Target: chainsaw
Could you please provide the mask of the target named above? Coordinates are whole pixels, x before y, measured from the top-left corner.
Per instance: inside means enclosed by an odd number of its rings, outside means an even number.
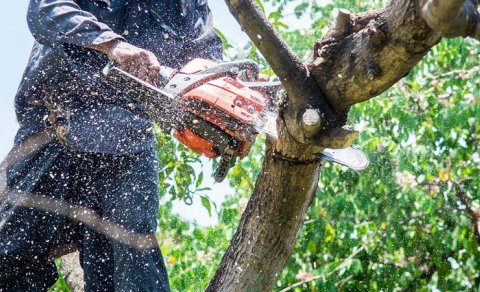
[[[220,162],[213,176],[216,182],[223,181],[229,170],[235,163],[237,158],[245,158],[259,133],[265,133],[273,138],[277,138],[276,122],[278,113],[274,102],[274,98],[281,86],[280,82],[255,82],[259,69],[257,63],[247,60],[219,63],[203,59],[195,59],[179,70],[166,67],[161,68],[158,84],[155,86],[143,81],[110,63],[103,70],[103,75],[108,84],[118,91],[133,98],[142,104],[146,112],[161,129],[167,133],[173,132],[173,136],[180,142],[189,148],[209,158],[220,158]],[[345,149],[325,149],[321,154],[326,160],[338,163],[356,170],[366,169],[369,161],[362,151],[352,148]],[[240,79],[241,74],[247,72],[245,79]]]

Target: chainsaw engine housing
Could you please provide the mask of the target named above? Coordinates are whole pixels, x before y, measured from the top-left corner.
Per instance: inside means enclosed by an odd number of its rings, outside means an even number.
[[[210,137],[201,136],[193,130],[189,129],[188,124],[185,128],[174,131],[174,136],[183,144],[188,147],[201,154],[211,158],[227,155],[234,159],[237,157],[243,158],[249,151],[256,138],[257,132],[253,126],[254,122],[265,108],[268,101],[266,96],[259,92],[251,89],[242,84],[242,82],[237,79],[228,76],[212,80],[187,92],[180,97],[178,101],[187,110],[193,113],[196,117],[200,118],[225,132],[231,139],[227,147],[231,149],[219,149],[219,145],[224,144],[217,141],[212,141]],[[181,73],[188,74],[194,74],[217,64],[208,60],[196,59],[186,65],[181,71]],[[199,122],[194,120],[192,123]],[[229,156],[227,152],[231,152]]]

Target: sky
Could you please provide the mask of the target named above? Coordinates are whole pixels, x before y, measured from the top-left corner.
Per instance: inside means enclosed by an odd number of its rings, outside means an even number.
[[[14,96],[28,60],[29,55],[33,40],[26,23],[26,12],[28,4],[28,0],[10,0],[5,2],[0,10],[0,29],[2,40],[0,47],[0,161],[4,158],[13,145],[13,140],[18,127],[14,112]],[[249,40],[228,10],[224,1],[214,0],[208,2],[212,10],[215,24],[232,44],[241,46]],[[210,225],[218,222],[216,217],[209,217],[207,211],[200,205],[198,195],[192,206],[187,206],[181,202],[175,202],[174,211],[191,220],[195,220],[202,225]],[[212,179],[204,181],[206,185],[212,187],[210,198],[219,205],[226,193],[231,192],[227,180],[220,184],[215,184]],[[298,20],[292,16],[284,20],[291,28],[304,28],[309,25],[309,21],[305,19]],[[206,168],[206,174],[211,174],[211,170]],[[284,14],[291,14],[288,8]],[[268,14],[269,7],[265,6]],[[204,165],[210,167],[209,162]]]

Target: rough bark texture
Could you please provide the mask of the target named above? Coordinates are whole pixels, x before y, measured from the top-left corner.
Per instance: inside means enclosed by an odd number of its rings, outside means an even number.
[[[306,212],[314,195],[318,179],[320,162],[303,163],[296,161],[289,161],[276,156],[272,144],[269,143],[263,171],[258,178],[254,193],[244,213],[237,231],[216,274],[207,290],[212,291],[266,291],[273,286],[279,273],[282,269],[294,248],[298,233],[303,223]]]
[[[408,73],[435,44],[441,39],[441,35],[433,31],[420,16],[418,2],[405,0],[403,1],[392,1],[385,9],[358,15],[348,14],[348,20],[343,28],[337,28],[332,30],[321,40],[315,44],[314,53],[314,58],[309,65],[311,72],[326,93],[331,103],[337,111],[346,111],[352,105],[376,96],[385,91]]]
[[[394,0],[384,9],[357,15],[341,10],[335,27],[321,40],[316,43],[313,58],[302,68],[295,57],[269,24],[256,5],[255,0],[226,0],[228,6],[241,25],[278,75],[289,96],[282,105],[278,125],[280,134],[277,142],[268,144],[262,173],[257,180],[255,189],[235,234],[207,291],[270,291],[292,251],[310,203],[317,187],[320,165],[315,159],[318,148],[326,144],[325,140],[337,140],[339,135],[329,135],[325,127],[315,134],[317,139],[308,139],[301,118],[309,108],[319,111],[323,122],[327,121],[327,128],[336,129],[342,124],[350,106],[376,96],[383,92],[407,74],[443,36],[465,35],[452,33],[455,21],[441,28],[436,28],[435,19],[442,18],[447,11],[443,8],[446,0]],[[478,21],[471,17],[463,24],[478,28]],[[469,15],[478,15],[475,4],[467,9]],[[294,75],[288,75],[287,66],[292,66]],[[434,16],[427,25],[427,12]],[[463,14],[457,11],[448,17],[454,17]],[[423,9],[435,1],[438,5]],[[478,36],[478,31],[468,35]],[[468,0],[470,4],[477,2]]]

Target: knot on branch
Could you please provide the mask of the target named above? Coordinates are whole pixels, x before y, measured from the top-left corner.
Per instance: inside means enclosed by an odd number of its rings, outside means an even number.
[[[427,23],[431,29],[440,32],[442,36],[451,38],[460,36],[465,37],[472,37],[480,41],[480,14],[477,8],[477,0],[426,0],[421,8],[421,14],[423,18]]]
[[[298,111],[299,115],[290,115],[289,112],[283,112],[282,117],[277,126],[279,130],[279,138],[276,142],[275,151],[285,157],[301,161],[310,161],[317,160],[320,152],[327,148],[337,149],[350,147],[355,139],[358,137],[358,132],[352,130],[346,127],[340,127],[336,119],[335,120],[329,119],[329,115],[316,108],[309,107],[303,110]]]

